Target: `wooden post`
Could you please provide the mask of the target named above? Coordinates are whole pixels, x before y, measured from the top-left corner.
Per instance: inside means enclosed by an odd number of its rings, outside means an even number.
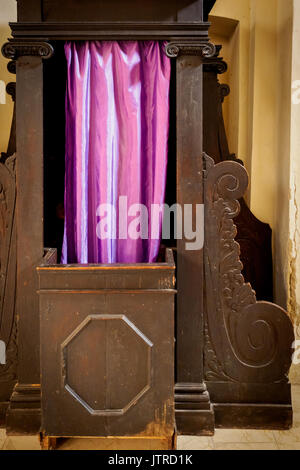
[[[37,290],[38,286],[36,268],[43,256],[44,247],[43,238],[43,68],[42,57],[49,57],[52,53],[52,47],[46,43],[33,42],[29,43],[12,41],[4,45],[2,51],[6,57],[17,59],[17,93],[16,114],[17,138],[17,164],[16,173],[17,195],[16,211],[17,229],[17,288],[16,309],[18,321],[18,381],[13,392],[7,414],[7,431],[14,433],[31,433],[38,432],[40,427],[40,379],[39,338],[39,308]]]
[[[203,319],[203,247],[192,250],[187,249],[187,243],[192,242],[185,237],[184,222],[182,239],[177,239],[177,341],[176,345],[177,377],[175,389],[175,405],[177,429],[179,434],[213,434],[214,428],[214,416],[204,381],[203,366],[203,338],[204,334]],[[170,56],[177,56],[177,74],[176,78],[177,88],[177,202],[181,207],[183,215],[187,204],[192,205],[193,209],[193,227],[195,231],[195,209],[197,204],[203,204],[203,172],[202,149],[202,130],[203,112],[202,108],[203,84],[203,54],[208,55],[213,54],[215,48],[209,43],[203,44],[171,43],[167,47]]]

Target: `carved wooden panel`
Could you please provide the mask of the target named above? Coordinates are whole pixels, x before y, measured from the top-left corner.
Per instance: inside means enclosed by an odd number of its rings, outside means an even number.
[[[87,409],[90,414],[102,416],[123,415],[131,407],[148,391],[151,385],[151,350],[154,344],[124,315],[89,315],[71,334],[62,344],[62,372],[65,389],[83,406]]]
[[[40,282],[41,352],[42,382],[42,430],[49,436],[137,436],[164,436],[173,434],[174,420],[174,263],[170,250],[165,263],[128,265],[43,266],[38,269]]]
[[[227,380],[248,383],[270,383],[286,381],[291,362],[291,350],[294,337],[292,324],[286,312],[277,305],[267,302],[257,302],[255,293],[250,284],[246,283],[242,274],[242,264],[240,260],[240,246],[235,240],[237,230],[232,219],[238,215],[240,208],[238,199],[242,197],[247,187],[248,181],[247,172],[241,164],[231,161],[222,162],[215,165],[213,159],[204,154],[206,166],[205,183],[205,264],[207,340],[205,366],[207,379]]]
[[[11,295],[14,290],[15,284],[15,277],[16,261],[14,249],[12,241],[15,237],[15,225],[14,221],[16,196],[15,179],[15,154],[4,161],[0,163],[0,237],[1,241],[0,248],[0,296],[1,308],[0,312],[1,326],[1,339],[7,344],[10,337],[12,327],[14,310],[14,295]]]
[[[16,181],[15,172],[16,156],[15,152],[16,148],[15,139],[15,110],[14,110],[10,136],[7,152],[1,154],[0,163],[0,340],[4,350],[5,355],[4,359],[0,364],[0,423],[4,420],[5,410],[17,377],[17,329],[15,313],[16,275],[16,229],[15,216],[16,194]],[[15,101],[15,83],[12,82],[7,85],[7,93],[12,96],[13,101]],[[9,63],[9,71],[15,73],[11,63]]]

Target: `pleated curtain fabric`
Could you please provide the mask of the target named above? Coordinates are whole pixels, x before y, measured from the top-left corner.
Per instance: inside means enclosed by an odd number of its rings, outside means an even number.
[[[167,149],[169,125],[169,105],[170,61],[164,53],[164,43],[159,41],[74,41],[64,44],[67,63],[65,181],[65,227],[61,263],[124,263],[155,262],[159,251],[162,220],[161,212],[154,228],[151,216],[151,206],[164,204],[167,162]],[[141,204],[146,210],[137,211]]]

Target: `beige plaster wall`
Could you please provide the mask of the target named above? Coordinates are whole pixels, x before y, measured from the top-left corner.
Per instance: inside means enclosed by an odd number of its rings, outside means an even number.
[[[250,56],[249,52],[250,48],[250,0],[217,0],[217,1],[211,13],[211,21],[213,21],[213,16],[236,20],[238,24],[231,36],[224,37],[222,55],[229,65],[228,78],[221,75],[220,80],[223,84],[227,81],[231,88],[231,95],[225,104],[228,108],[225,118],[225,123],[231,152],[237,154],[244,162],[249,172],[251,168],[251,161],[249,149],[249,138],[248,134],[249,120],[249,64]],[[216,35],[212,32],[211,37],[212,41],[218,42]]]
[[[300,346],[300,246],[300,215],[299,211],[300,205],[300,89],[299,85],[300,75],[300,53],[299,49],[300,43],[300,0],[293,0],[292,54],[291,86],[290,90],[292,95],[291,107],[290,130],[290,150],[289,154],[290,158],[289,179],[289,237],[287,243],[287,272],[286,276],[288,280],[287,293],[288,307],[293,316],[298,344],[298,349]],[[293,382],[300,383],[300,364],[293,366],[291,373],[291,378]]]
[[[248,200],[255,215],[274,227],[275,223],[274,212],[274,201],[276,189],[276,169],[272,163],[277,150],[276,136],[277,118],[277,105],[276,101],[277,85],[277,0],[217,0],[212,12],[212,22],[214,16],[235,19],[239,22],[234,35],[231,39],[224,42],[224,55],[229,63],[229,70],[238,68],[238,78],[229,82],[231,89],[231,97],[227,99],[225,117],[227,131],[231,151],[237,154],[244,162],[250,176],[250,186],[248,194]],[[211,39],[215,41],[213,33]],[[264,204],[261,203],[263,197]]]
[[[7,83],[11,81],[15,81],[15,75],[10,74],[7,70],[6,65],[8,61],[0,54],[0,152],[6,151],[9,137],[13,107],[11,97],[4,92]],[[0,0],[0,48],[10,35],[10,29],[8,25],[8,21],[16,21],[17,13],[17,4],[16,0]]]

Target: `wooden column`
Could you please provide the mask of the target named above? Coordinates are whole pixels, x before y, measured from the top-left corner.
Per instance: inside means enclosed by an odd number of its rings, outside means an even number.
[[[192,204],[195,208],[197,204],[203,204],[202,172],[202,57],[182,55],[177,60],[177,203],[181,205],[183,212],[185,204]],[[190,251],[186,249],[186,244],[190,241],[185,238],[183,232],[183,238],[177,241],[177,284],[178,288],[177,305],[177,382],[182,383],[197,383],[202,382],[203,372],[202,343],[199,339],[199,334],[203,329],[203,250]],[[193,358],[193,360],[187,361],[187,358]]]
[[[53,52],[50,44],[35,42],[17,42],[13,40],[2,47],[3,55],[9,58],[17,59],[17,86],[16,90],[17,98],[16,110],[17,142],[17,164],[16,173],[17,195],[16,211],[17,231],[17,288],[16,309],[18,321],[18,382],[15,387],[7,414],[7,430],[11,433],[31,433],[38,432],[40,427],[40,372],[39,343],[39,310],[37,290],[38,286],[37,280],[36,267],[42,259],[44,250],[43,233],[43,67],[42,58],[49,58]]]
[[[203,269],[203,247],[193,250],[187,250],[187,243],[191,241],[185,238],[183,229],[183,237],[177,241],[177,330],[176,347],[177,377],[175,389],[175,399],[176,421],[178,432],[182,434],[213,434],[214,428],[214,417],[206,387],[204,383],[203,364],[203,288],[204,284]],[[208,56],[214,53],[214,46],[209,43],[204,44],[170,43],[167,48],[171,57],[177,56],[177,74],[176,78],[177,88],[177,203],[181,206],[183,214],[185,203],[193,206],[193,221],[195,230],[195,209],[197,204],[203,204],[203,161],[202,157],[203,85],[203,55]]]

